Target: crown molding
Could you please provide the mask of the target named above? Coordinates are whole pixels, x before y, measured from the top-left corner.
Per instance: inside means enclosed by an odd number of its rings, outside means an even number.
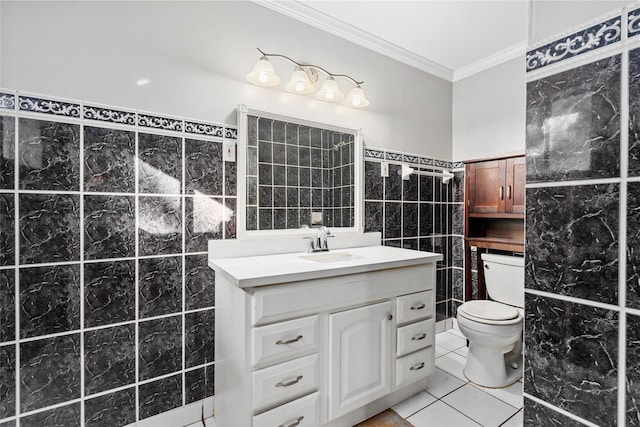
[[[478,73],[515,58],[526,55],[527,42],[524,41],[515,45],[498,52],[469,65],[454,71],[453,82],[461,80],[477,73]]]
[[[253,0],[253,2],[330,33],[417,69],[449,81],[454,81],[454,71],[450,69],[396,45],[346,23],[327,14],[320,12],[298,1]]]

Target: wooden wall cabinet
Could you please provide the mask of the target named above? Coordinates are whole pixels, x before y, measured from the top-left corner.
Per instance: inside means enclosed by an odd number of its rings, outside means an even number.
[[[465,301],[471,299],[472,292],[471,283],[471,247],[516,252],[524,252],[525,178],[525,156],[511,157],[470,162],[466,163],[465,203]],[[478,285],[478,298],[485,299],[485,292],[481,259],[479,255],[477,259]]]
[[[524,214],[525,182],[525,161],[524,157],[511,158],[485,161],[467,164],[466,169],[467,177],[468,211],[470,215],[477,214]]]

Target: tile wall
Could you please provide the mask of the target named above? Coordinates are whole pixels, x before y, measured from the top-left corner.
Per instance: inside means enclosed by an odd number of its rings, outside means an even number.
[[[640,164],[638,157],[640,142],[640,41],[639,35],[640,9],[629,11],[625,9],[579,32],[563,36],[527,53],[527,139],[526,144],[527,178],[526,200],[525,331],[524,418],[526,426],[561,425],[640,426],[640,375],[638,369],[638,352],[640,312],[637,300],[640,283],[638,279]]]
[[[464,164],[440,161],[408,154],[365,148],[364,183],[364,231],[378,231],[382,233],[383,244],[417,250],[437,252],[444,255],[443,261],[437,264],[437,274],[436,305],[438,321],[455,316],[455,310],[463,302],[464,286],[464,273],[463,269],[464,255],[463,239],[464,211],[464,170],[455,172],[455,177],[447,184],[443,184],[441,178],[414,174],[404,181],[398,173],[402,162],[414,165],[422,165],[426,171],[430,165],[454,169],[462,169]],[[389,177],[381,177],[381,165],[382,161],[389,162]]]
[[[247,230],[265,230],[295,228],[319,224],[312,222],[312,212],[318,213],[321,224],[330,227],[354,227],[354,135],[261,117],[248,116],[247,167]]]
[[[235,128],[107,107],[0,91],[0,350],[0,426],[41,426],[116,426],[125,425],[213,395],[214,276],[206,262],[207,239],[235,238],[236,164],[222,162],[222,141],[236,138]]]

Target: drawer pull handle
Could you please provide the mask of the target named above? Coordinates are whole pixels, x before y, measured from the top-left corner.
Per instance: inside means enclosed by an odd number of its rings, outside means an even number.
[[[304,418],[304,416],[300,416],[296,419],[297,420],[288,425],[282,424],[277,427],[295,427],[299,425],[300,423]]]
[[[297,384],[303,377],[302,375],[298,375],[296,378],[290,381],[285,383],[281,382],[276,383],[276,387],[288,387]]]
[[[423,334],[417,335],[411,338],[411,340],[416,341],[422,340],[426,338],[427,335],[425,333],[421,333]]]
[[[276,341],[276,345],[285,345],[294,343],[302,339],[303,337],[302,335],[298,335],[297,337],[290,339],[284,341],[280,339],[281,340]]]
[[[416,306],[413,306],[409,309],[414,310],[420,310],[424,308],[425,308],[425,304],[424,303]]]
[[[412,370],[416,371],[421,369],[424,368],[425,364],[426,363],[422,362],[420,363],[415,365],[410,368],[410,370]]]

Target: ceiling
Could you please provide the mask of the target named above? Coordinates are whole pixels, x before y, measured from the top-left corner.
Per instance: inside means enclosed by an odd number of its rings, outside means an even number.
[[[319,28],[424,71],[452,81],[458,80],[516,57],[525,52],[528,30],[528,0],[434,0],[412,1],[372,1],[368,0],[350,1],[297,1],[255,0],[257,3]]]

